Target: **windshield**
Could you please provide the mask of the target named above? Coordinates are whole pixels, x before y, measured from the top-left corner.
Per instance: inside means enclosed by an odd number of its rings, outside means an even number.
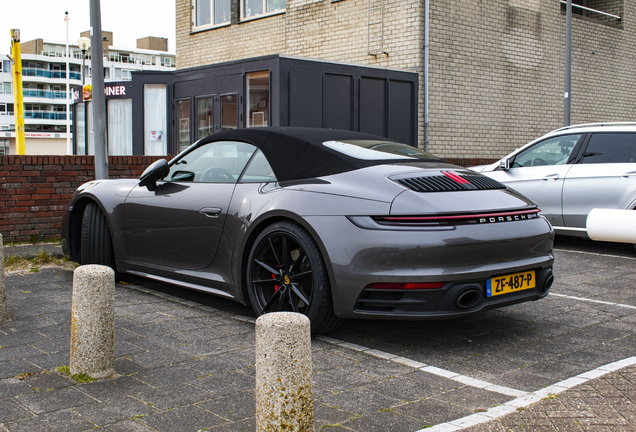
[[[405,144],[386,141],[366,140],[348,140],[346,141],[327,141],[322,144],[333,150],[354,158],[364,160],[385,160],[389,159],[402,160],[438,160],[438,158],[417,148]]]

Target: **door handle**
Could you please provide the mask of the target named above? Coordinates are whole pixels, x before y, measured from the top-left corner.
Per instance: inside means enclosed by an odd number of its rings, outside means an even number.
[[[622,177],[627,178],[631,176],[636,176],[636,171],[631,171],[633,172],[629,172],[622,174]]]
[[[549,174],[551,175],[544,176],[541,180],[545,181],[552,180],[558,180],[560,176],[558,175],[560,174]]]
[[[221,213],[222,209],[220,208],[202,208],[199,212],[199,213],[211,218],[218,217]]]

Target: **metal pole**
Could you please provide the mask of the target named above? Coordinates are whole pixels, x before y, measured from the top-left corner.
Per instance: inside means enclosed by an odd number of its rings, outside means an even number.
[[[566,26],[565,59],[565,71],[564,94],[564,126],[570,126],[571,122],[571,53],[572,31],[572,0],[567,0],[566,11]]]
[[[430,0],[425,0],[425,24],[424,47],[424,151],[428,152],[429,148],[429,82],[429,26],[430,4]]]
[[[69,19],[68,12],[69,11],[65,12],[66,32],[66,93],[65,97],[66,101],[66,128],[67,144],[67,148],[66,155],[72,155],[72,149],[70,133],[70,81],[69,58],[70,53],[69,44],[68,29]]]
[[[95,153],[95,179],[109,179],[108,166],[108,161],[106,139],[106,118],[104,84],[103,55],[100,0],[90,0],[91,42],[93,48],[91,61],[92,69],[93,109],[93,118]]]
[[[85,84],[85,56],[86,50],[81,50],[82,54],[82,73],[81,71],[82,79],[81,83],[82,87],[82,91]]]

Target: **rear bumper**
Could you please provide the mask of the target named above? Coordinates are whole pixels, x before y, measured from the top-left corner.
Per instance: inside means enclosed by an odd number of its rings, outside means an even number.
[[[306,219],[323,243],[323,251],[330,273],[335,314],[343,318],[438,319],[464,315],[545,297],[548,292],[547,281],[551,277],[554,258],[552,252],[554,234],[548,222],[543,218],[489,225],[457,226],[452,229],[420,231],[399,231],[362,229],[352,224],[346,217],[307,217]],[[492,277],[519,272],[535,269],[538,283],[535,288],[492,297],[486,297],[486,281]],[[444,288],[417,290],[364,290],[370,283],[398,283],[445,282]],[[457,299],[469,290],[473,298],[461,307]]]

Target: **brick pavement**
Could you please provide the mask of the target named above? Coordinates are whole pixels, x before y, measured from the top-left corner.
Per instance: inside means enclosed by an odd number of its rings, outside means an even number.
[[[487,423],[465,429],[466,432],[488,432],[519,431],[554,432],[558,431],[571,432],[632,432],[636,431],[636,366],[631,366],[621,370],[587,382],[560,394],[549,397],[526,408],[519,408],[516,412]]]
[[[109,431],[254,431],[254,337],[253,316],[248,308],[209,296],[209,304],[222,305],[218,308],[140,287],[120,285],[116,287],[116,369],[120,375],[116,378],[81,384],[56,371],[56,367],[68,364],[69,354],[72,276],[69,270],[46,269],[36,273],[9,276],[6,280],[8,303],[12,321],[0,325],[0,431],[71,431],[92,430],[96,427]],[[448,423],[513,400],[514,396],[469,385],[361,351],[314,339],[312,343],[316,418],[316,429],[332,427],[355,431],[415,431],[439,424],[448,430]],[[592,430],[636,430],[633,406],[635,369],[631,368],[605,376],[491,422],[467,430]],[[580,429],[563,429],[577,421]]]

